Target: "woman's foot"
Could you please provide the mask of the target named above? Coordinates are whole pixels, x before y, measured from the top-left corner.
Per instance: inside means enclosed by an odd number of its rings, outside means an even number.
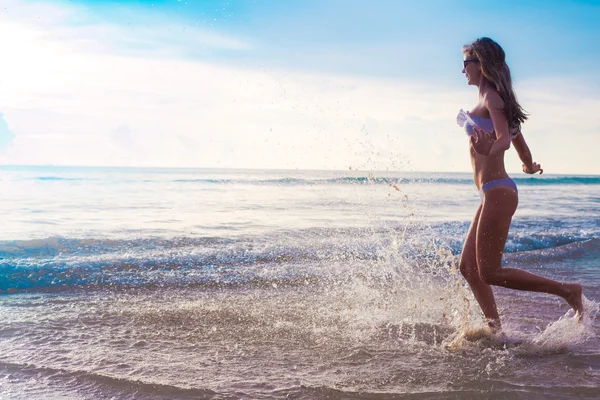
[[[582,292],[582,288],[580,284],[574,284],[565,284],[565,288],[567,292],[567,294],[564,298],[572,308],[574,310],[576,318],[580,321],[583,315]]]
[[[491,333],[496,335],[501,333],[502,331],[501,323],[499,319],[487,319],[488,328],[490,329]]]

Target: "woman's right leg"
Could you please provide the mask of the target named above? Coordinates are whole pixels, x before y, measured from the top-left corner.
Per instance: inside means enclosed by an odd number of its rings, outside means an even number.
[[[502,267],[502,256],[512,217],[517,205],[517,195],[512,188],[496,187],[484,193],[484,200],[478,223],[476,235],[476,256],[480,279],[487,284],[525,291],[542,292],[557,295],[565,299],[568,303],[580,317],[583,311],[582,300],[582,290],[580,284],[559,282],[518,269]]]
[[[492,330],[497,331],[501,329],[500,321],[493,293],[491,286],[483,281],[480,276],[477,263],[476,252],[476,236],[482,206],[480,205],[470,226],[461,255],[459,266],[461,272],[467,281],[473,293],[485,316],[489,326]]]

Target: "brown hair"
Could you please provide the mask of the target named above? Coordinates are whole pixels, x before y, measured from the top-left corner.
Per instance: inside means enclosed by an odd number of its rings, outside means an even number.
[[[505,53],[499,44],[487,37],[483,37],[476,40],[471,44],[463,46],[463,53],[467,53],[471,56],[476,58],[479,62],[483,76],[495,87],[504,102],[504,112],[511,130],[520,129],[520,125],[528,118],[526,113],[517,100],[512,86],[512,82],[509,68],[505,61]]]

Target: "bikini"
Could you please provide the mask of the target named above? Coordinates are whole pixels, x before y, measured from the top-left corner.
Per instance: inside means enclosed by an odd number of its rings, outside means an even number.
[[[494,131],[493,121],[489,118],[473,116],[461,109],[457,117],[457,122],[460,127],[464,127],[466,134],[470,136],[476,136],[476,133],[472,127],[476,127],[489,133]],[[482,202],[484,193],[493,188],[502,186],[511,188],[518,193],[517,187],[515,183],[510,177],[494,180],[484,183],[479,191]],[[520,132],[516,130],[510,133],[513,138]]]

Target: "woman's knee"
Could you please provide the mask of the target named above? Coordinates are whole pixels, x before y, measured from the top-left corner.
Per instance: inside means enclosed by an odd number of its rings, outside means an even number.
[[[459,264],[459,269],[464,278],[468,280],[474,277],[477,277],[478,273],[477,263],[474,263],[462,260]]]
[[[486,270],[483,269],[479,270],[479,276],[481,280],[485,283],[489,285],[498,285],[500,279],[498,274],[497,271],[493,270]]]

